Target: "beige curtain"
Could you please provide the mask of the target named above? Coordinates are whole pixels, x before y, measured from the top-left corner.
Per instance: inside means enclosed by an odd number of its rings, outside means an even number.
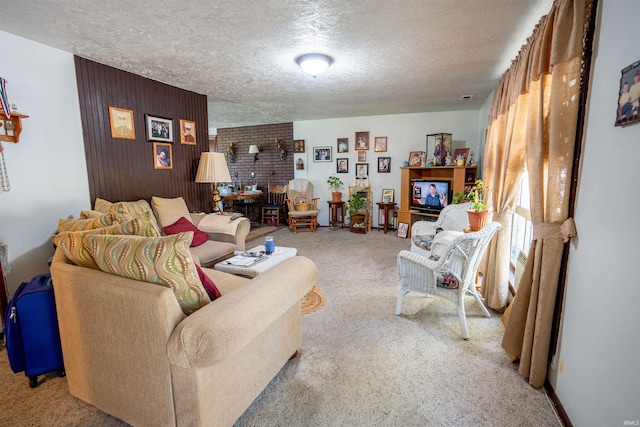
[[[495,89],[485,151],[484,177],[496,218],[503,226],[488,251],[483,292],[490,307],[498,309],[505,306],[508,291],[509,253],[512,214],[515,207],[524,163],[526,162],[529,176],[534,237],[526,267],[510,311],[502,347],[515,359],[520,359],[519,371],[535,387],[543,386],[546,375],[550,336],[563,247],[570,236],[575,234],[572,219],[568,217],[569,194],[578,115],[581,67],[584,36],[593,0],[556,0],[549,15],[543,17],[530,38]]]

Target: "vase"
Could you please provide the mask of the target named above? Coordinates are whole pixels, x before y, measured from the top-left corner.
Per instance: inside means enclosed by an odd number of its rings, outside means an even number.
[[[493,212],[491,211],[484,211],[478,212],[470,210],[469,209],[468,214],[470,228],[471,232],[478,231],[481,229],[492,220],[492,216]]]

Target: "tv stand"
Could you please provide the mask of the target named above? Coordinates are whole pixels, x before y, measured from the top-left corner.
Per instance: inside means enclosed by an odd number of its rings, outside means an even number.
[[[436,221],[439,214],[418,211],[411,208],[410,180],[415,179],[423,179],[446,180],[452,182],[450,187],[453,194],[464,192],[465,185],[473,185],[477,175],[477,166],[436,166],[432,167],[401,167],[400,207],[398,213],[398,223],[403,222],[409,224],[409,229],[408,236],[410,236],[410,230],[411,226],[415,221],[420,220]]]

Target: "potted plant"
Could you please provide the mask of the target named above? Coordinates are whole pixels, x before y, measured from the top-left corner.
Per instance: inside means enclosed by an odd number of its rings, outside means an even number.
[[[488,210],[488,206],[484,203],[484,194],[486,189],[482,180],[477,178],[474,185],[469,192],[465,193],[468,196],[462,196],[468,198],[471,203],[471,207],[468,212],[470,227],[471,231],[478,231],[492,220],[492,212]]]
[[[367,199],[358,192],[354,192],[346,203],[347,214],[349,219],[350,229],[351,232],[366,233]]]
[[[342,193],[340,190],[343,185],[343,183],[339,177],[332,175],[327,180],[329,187],[332,192],[332,202],[340,202],[342,197]]]

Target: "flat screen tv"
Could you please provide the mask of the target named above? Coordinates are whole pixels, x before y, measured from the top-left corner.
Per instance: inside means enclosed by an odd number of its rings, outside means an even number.
[[[439,214],[441,210],[451,202],[451,182],[443,180],[423,179],[412,179],[410,182],[411,208],[417,210],[429,213]]]

